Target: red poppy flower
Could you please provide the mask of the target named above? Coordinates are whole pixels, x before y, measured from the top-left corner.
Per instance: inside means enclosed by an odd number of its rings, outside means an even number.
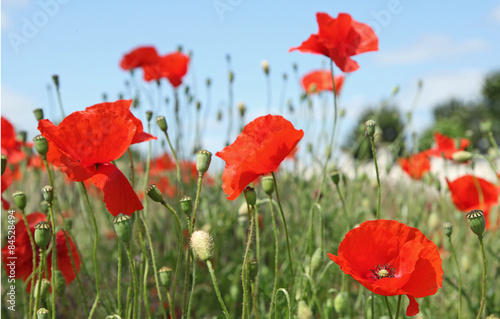
[[[11,254],[8,245],[4,246],[1,251],[2,255],[2,259],[7,272],[9,273],[10,269],[7,264],[12,260],[8,257],[16,257],[16,267],[15,278],[26,281],[32,272],[33,268],[32,250],[31,243],[29,239],[29,235],[23,220],[19,220],[15,226],[16,241],[15,244],[14,255]],[[61,272],[64,277],[67,285],[76,278],[71,259],[70,253],[67,246],[66,237],[67,236],[71,249],[76,270],[79,271],[81,264],[81,260],[76,246],[71,237],[65,231],[61,230],[56,233],[56,243],[55,248],[57,260],[57,267]],[[36,212],[26,216],[31,233],[34,234],[36,224],[41,221],[46,221],[46,215],[40,212]],[[51,250],[47,256],[46,262],[49,270],[52,264],[52,252],[55,250]],[[40,261],[37,246],[37,268]],[[51,271],[45,277],[50,278]]]
[[[331,259],[340,266],[341,270],[352,277],[372,292],[383,296],[407,295],[410,302],[405,315],[412,316],[419,312],[418,304],[415,299],[435,294],[442,285],[443,276],[442,263],[439,253],[435,244],[426,238],[419,230],[393,220],[375,220],[365,222],[347,233],[339,246],[338,256],[328,254]]]
[[[167,78],[174,88],[175,88],[182,84],[182,79],[187,72],[189,61],[190,60],[188,56],[184,54],[179,52],[175,52],[167,55],[160,58],[157,63],[143,66],[144,74],[144,81],[160,80],[162,78]]]
[[[12,183],[14,179],[14,177],[9,167],[7,166],[5,170],[3,175],[1,177],[1,192],[2,196],[1,197],[2,207],[7,211],[10,207],[10,203],[6,200],[3,197],[3,193]]]
[[[304,89],[308,94],[321,92],[324,91],[333,91],[332,77],[330,71],[313,71],[303,76],[301,81]],[[344,79],[344,75],[338,75],[334,77],[335,83],[335,94],[339,96],[343,83]]]
[[[138,129],[137,125],[129,115],[104,108],[90,108],[89,110],[76,112],[69,115],[57,126],[46,120],[39,121],[38,128],[41,133],[49,142],[49,151],[46,156],[53,164],[61,168],[71,180],[79,182],[88,179],[103,191],[105,204],[111,214],[115,216],[121,213],[130,215],[135,211],[144,208],[127,179],[117,167],[110,163],[123,155],[133,141]]]
[[[436,144],[437,146],[424,152],[429,156],[440,157],[444,157],[451,160],[452,156],[455,152],[464,150],[470,143],[469,139],[461,138],[460,140],[456,140],[440,133],[435,131],[434,136]],[[458,148],[456,147],[458,142]]]
[[[222,188],[230,200],[236,199],[246,186],[260,176],[273,172],[278,168],[280,164],[295,147],[302,138],[305,133],[301,130],[296,130],[290,122],[281,116],[267,115],[258,118],[247,124],[243,130],[234,142],[215,155],[223,159],[226,163],[222,178],[223,183]]]
[[[131,70],[135,68],[140,67],[151,64],[154,64],[158,62],[159,58],[158,54],[155,48],[151,46],[147,46],[143,47],[139,47],[133,50],[129,53],[125,55],[121,61],[120,66],[123,70]]]
[[[17,163],[23,159],[24,159],[25,155],[21,148],[23,144],[16,139],[16,133],[12,124],[8,120],[1,116],[1,153],[7,156],[9,164],[13,164]]]
[[[336,19],[331,17],[325,13],[316,13],[319,29],[318,33],[312,35],[298,47],[292,47],[288,51],[298,50],[305,53],[321,54],[330,58],[344,72],[352,72],[357,70],[360,65],[349,57],[365,52],[378,50],[378,39],[372,28],[365,24],[356,21],[348,14],[344,13],[340,13]]]
[[[476,209],[482,210],[484,212],[486,219],[487,227],[489,227],[488,213],[491,208],[499,203],[500,187],[493,184],[481,178],[470,175],[465,175],[451,182],[446,179],[448,186],[450,190],[453,202],[458,210],[466,212]],[[478,186],[481,190],[481,194],[479,191]]]
[[[414,179],[420,180],[430,169],[430,161],[427,155],[423,152],[411,155],[407,158],[402,158],[398,159],[398,163],[401,167],[408,175]]]

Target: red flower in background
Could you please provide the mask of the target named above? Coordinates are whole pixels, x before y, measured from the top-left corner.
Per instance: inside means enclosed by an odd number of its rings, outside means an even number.
[[[138,130],[138,125],[128,113],[114,111],[108,102],[106,105],[100,104],[101,107],[94,106],[84,111],[74,112],[68,116],[57,126],[46,120],[39,121],[38,128],[41,133],[49,142],[49,151],[46,157],[56,166],[61,167],[70,179],[77,182],[89,180],[104,192],[104,201],[110,213],[115,216],[121,213],[130,215],[135,211],[144,208],[127,179],[119,169],[110,162],[120,158],[126,151],[136,136],[143,136]],[[118,101],[117,105],[124,101]]]
[[[305,133],[301,130],[296,130],[290,122],[281,116],[267,115],[258,118],[247,124],[235,141],[221,151],[214,154],[226,162],[225,168],[222,177],[223,182],[222,187],[230,200],[236,199],[246,186],[258,177],[275,171],[283,160],[293,151],[295,147],[302,138]]]
[[[332,74],[330,71],[313,71],[303,76],[301,82],[304,89],[308,94],[321,92],[324,91],[333,91]],[[339,96],[344,80],[344,75],[338,75],[334,77],[335,83],[335,94]]]
[[[452,156],[455,152],[464,150],[470,143],[469,139],[461,138],[460,140],[456,140],[440,133],[435,131],[434,136],[436,144],[436,147],[430,149],[425,152],[427,156],[444,157],[451,160]],[[457,141],[458,143],[458,149],[457,146]]]
[[[365,52],[378,50],[378,39],[372,28],[366,24],[355,21],[349,14],[343,13],[339,13],[338,18],[333,18],[325,13],[316,13],[319,29],[318,33],[312,35],[298,47],[289,48],[289,52],[295,50],[306,53],[322,54],[330,58],[344,72],[352,72],[357,70],[360,65],[349,57]]]
[[[15,278],[26,281],[33,270],[33,260],[31,243],[29,239],[29,235],[23,220],[19,220],[15,226],[16,241],[14,255],[10,255],[10,250],[7,245],[3,247],[1,251],[2,255],[2,259],[7,272],[9,272],[7,265],[10,260],[8,257],[16,257],[16,269]],[[68,285],[76,276],[72,265],[70,253],[67,246],[66,237],[67,236],[71,249],[76,270],[79,271],[81,264],[81,260],[76,246],[71,237],[65,231],[61,230],[56,233],[55,253],[56,251],[58,269],[60,270]],[[36,212],[26,216],[31,233],[34,234],[36,224],[41,221],[46,221],[46,215],[40,212]],[[52,254],[54,250],[53,248],[47,256],[46,262],[49,270],[51,268],[52,262]],[[37,267],[40,261],[37,247]],[[50,270],[47,277],[51,278]]]
[[[159,56],[155,48],[151,46],[147,46],[143,47],[139,47],[133,50],[129,53],[125,55],[122,59],[120,63],[120,67],[124,70],[130,70],[147,65],[154,64],[158,62]]]
[[[422,178],[430,169],[430,161],[428,157],[425,153],[421,152],[421,153],[411,155],[407,158],[402,158],[398,159],[398,163],[405,172],[411,177],[418,180]]]
[[[1,192],[2,196],[1,197],[2,207],[6,210],[10,209],[10,204],[8,201],[3,198],[3,192],[12,184],[14,177],[12,172],[8,166],[7,166],[5,170],[3,175],[1,177]]]
[[[19,162],[26,157],[21,148],[23,143],[16,139],[16,133],[12,124],[8,120],[1,116],[1,153],[7,156],[9,164],[15,164]]]
[[[487,227],[489,227],[488,213],[491,208],[499,203],[500,187],[493,184],[481,178],[470,175],[465,175],[451,182],[446,179],[448,186],[450,190],[453,202],[458,210],[466,212],[476,209],[482,210],[485,214]],[[481,191],[479,193],[479,187]]]
[[[157,63],[143,66],[144,74],[144,81],[160,80],[162,78],[167,78],[174,88],[175,88],[182,84],[182,79],[187,72],[189,61],[190,60],[188,56],[184,54],[179,52],[175,52],[164,56],[159,59]]]
[[[407,295],[410,302],[405,315],[412,316],[419,312],[418,304],[415,298],[419,298],[435,294],[442,285],[443,276],[442,263],[439,253],[435,244],[426,238],[419,230],[393,220],[376,220],[365,222],[347,233],[339,246],[338,256],[328,254],[331,259],[340,266],[341,270],[352,277],[372,292],[383,296]]]

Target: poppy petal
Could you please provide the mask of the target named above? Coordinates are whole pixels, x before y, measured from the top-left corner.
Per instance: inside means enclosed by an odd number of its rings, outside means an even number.
[[[414,316],[418,314],[419,312],[419,305],[415,298],[416,297],[410,296],[412,295],[407,295],[407,296],[409,300],[409,304],[406,311],[406,315],[409,316]]]
[[[56,246],[57,262],[58,270],[60,270],[66,281],[67,285],[76,278],[76,274],[74,270],[72,261],[71,256],[72,255],[75,267],[77,272],[79,272],[81,264],[81,260],[76,246],[70,235],[65,231],[61,230],[56,233]],[[71,247],[71,255],[68,249],[68,242]],[[66,237],[68,241],[66,241]]]

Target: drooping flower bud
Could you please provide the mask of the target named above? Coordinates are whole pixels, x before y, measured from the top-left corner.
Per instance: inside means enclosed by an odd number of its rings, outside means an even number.
[[[43,299],[48,295],[50,287],[50,281],[45,278],[44,278],[40,281],[39,279],[37,282],[34,296],[35,296],[36,299],[34,300],[38,299],[38,286],[41,285],[40,288],[40,299]]]
[[[266,60],[264,60],[261,62],[261,66],[263,70],[266,75],[269,75],[269,62]]]
[[[13,198],[15,203],[19,210],[23,211],[25,209],[26,205],[26,196],[24,192],[20,191],[13,193]]]
[[[7,163],[7,161],[8,157],[6,156],[7,155],[1,154],[1,175],[3,175],[6,169]]]
[[[160,278],[160,283],[163,287],[168,289],[170,286],[172,278],[172,269],[168,267],[164,266],[158,270],[159,280]]]
[[[334,299],[334,307],[335,311],[339,314],[342,314],[346,308],[347,296],[348,298],[347,293],[343,292],[341,292],[336,295]]]
[[[118,237],[123,243],[128,244],[130,241],[132,237],[132,223],[130,217],[130,216],[119,213],[113,220],[113,225]]]
[[[247,186],[244,190],[244,195],[247,202],[249,206],[255,206],[257,199],[256,193],[254,188]]]
[[[146,118],[148,122],[152,119],[153,112],[151,111],[146,111]]]
[[[51,186],[47,185],[42,188],[42,194],[45,201],[51,206],[53,201],[53,189]]]
[[[59,269],[54,272],[55,278],[54,282],[55,286],[55,291],[58,296],[63,296],[65,292],[66,286],[66,282],[65,278]]]
[[[168,128],[168,126],[166,120],[164,116],[157,116],[156,120],[157,124],[159,127],[163,132],[167,132]]]
[[[196,162],[196,167],[199,174],[202,175],[207,172],[211,162],[212,154],[212,153],[206,150],[202,150],[197,153]]]
[[[25,131],[19,131],[18,134],[18,138],[21,142],[25,143],[27,139],[27,132]]]
[[[48,319],[49,317],[49,310],[48,310],[45,308],[40,308],[39,310],[38,308],[36,315],[37,313],[37,319]]]
[[[480,122],[480,131],[484,134],[491,132],[492,126],[492,122],[488,120],[486,121],[484,121]]]
[[[39,121],[44,118],[44,114],[43,109],[39,108],[38,108],[34,110],[33,111],[33,112],[37,121]]]
[[[44,136],[40,135],[36,135],[33,140],[36,151],[44,158],[45,158],[48,151],[49,147],[47,139]]]
[[[188,217],[190,217],[192,210],[192,198],[188,196],[183,196],[180,200],[180,204],[182,212]]]
[[[340,180],[340,172],[338,170],[334,170],[330,172],[330,177],[335,185],[338,185]]]
[[[479,239],[482,239],[486,224],[484,215],[483,211],[479,210],[472,210],[465,216],[467,216],[467,220],[472,231],[477,235]]]
[[[365,136],[368,136],[373,138],[375,134],[376,124],[377,123],[373,120],[369,120],[365,122]]]
[[[111,314],[113,315],[109,315],[104,318],[106,319],[121,319],[120,315],[116,314]]]
[[[312,272],[315,272],[319,267],[321,265],[323,253],[322,249],[318,248],[317,248],[313,254],[311,258],[311,268]]]
[[[266,175],[268,176],[264,176],[261,181],[262,187],[265,193],[270,196],[273,194],[275,189],[274,180],[272,176]]]
[[[59,76],[57,74],[53,74],[55,75],[52,75],[52,79],[54,84],[57,90],[58,88],[59,90]]]
[[[473,158],[473,154],[467,151],[458,151],[452,154],[452,159],[456,162],[461,163],[465,163],[472,159]]]
[[[311,309],[310,308],[304,300],[300,300],[298,306],[297,318],[300,319],[311,319],[313,318],[313,314]]]
[[[202,261],[206,261],[212,258],[213,252],[213,240],[211,236],[205,231],[200,230],[196,231],[191,235],[190,244],[195,256]]]
[[[445,222],[443,225],[443,231],[445,235],[449,238],[451,237],[453,230],[453,225],[449,222]]]
[[[163,204],[165,202],[162,194],[158,188],[157,188],[156,184],[153,184],[149,186],[146,191],[147,194],[153,201],[158,202]]]
[[[250,279],[251,281],[255,281],[255,279],[257,276],[259,268],[258,261],[257,259],[251,259],[249,262],[249,271]]]
[[[45,249],[50,241],[51,235],[50,225],[45,221],[41,221],[35,225],[35,229],[34,238],[35,242],[41,249]]]

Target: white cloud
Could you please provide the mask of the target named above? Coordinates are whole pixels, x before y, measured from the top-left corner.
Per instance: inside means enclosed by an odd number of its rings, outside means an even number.
[[[33,114],[33,110],[37,107],[35,102],[12,90],[3,86],[1,94],[1,115],[10,121],[14,126],[16,130],[24,130],[28,132],[28,139],[32,139],[36,135],[40,134],[36,128],[37,124],[36,120]]]
[[[490,45],[481,39],[469,39],[457,42],[445,35],[430,34],[422,36],[409,46],[397,50],[382,52],[375,57],[376,62],[383,65],[402,65],[416,64],[424,62],[453,58],[475,52],[486,51]]]
[[[498,24],[500,24],[500,5],[498,5],[491,11],[490,16],[491,20],[495,23]]]

